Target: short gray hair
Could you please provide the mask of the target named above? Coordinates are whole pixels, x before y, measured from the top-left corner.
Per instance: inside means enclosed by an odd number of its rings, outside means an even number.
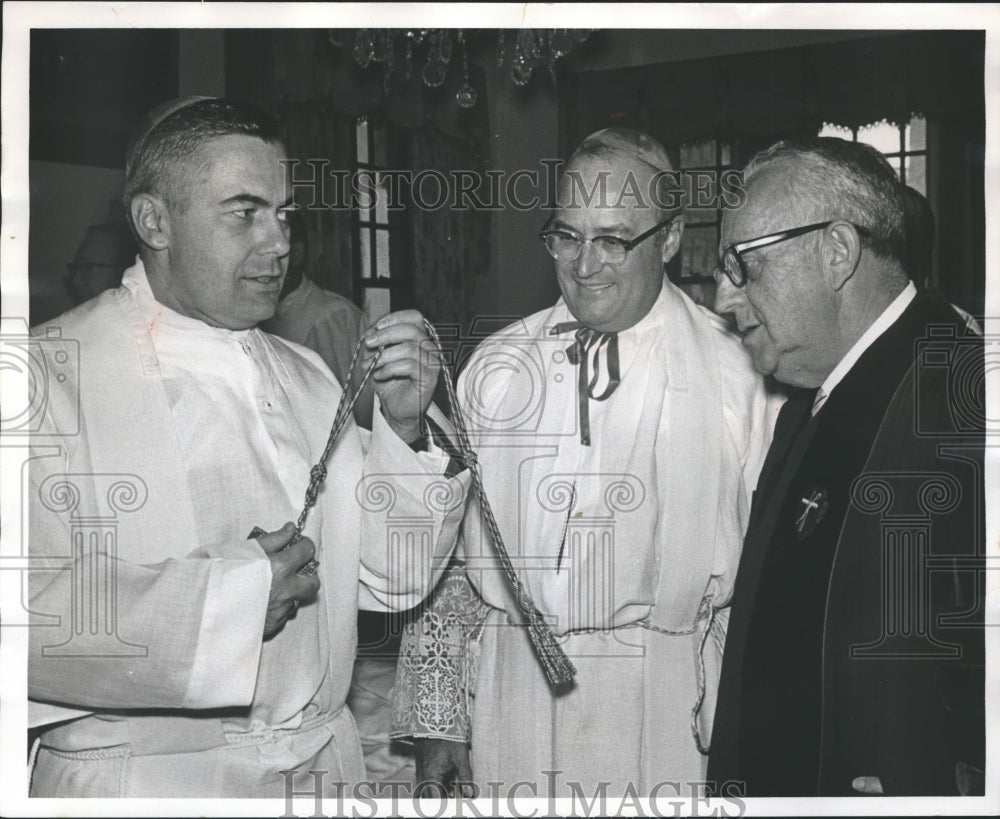
[[[826,218],[843,218],[866,228],[870,235],[861,237],[863,245],[879,256],[891,258],[902,262],[905,257],[904,209],[902,187],[894,170],[879,151],[868,145],[832,137],[783,140],[756,154],[744,168],[744,184],[764,168],[779,160],[786,159],[798,160],[795,179],[797,187],[826,212]]]

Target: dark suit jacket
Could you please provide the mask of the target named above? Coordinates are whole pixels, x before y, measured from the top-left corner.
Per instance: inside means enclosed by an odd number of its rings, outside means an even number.
[[[744,782],[747,796],[850,795],[855,776],[878,776],[887,795],[959,794],[984,766],[983,587],[984,520],[982,339],[967,335],[962,318],[938,295],[920,292],[898,320],[864,354],[833,391],[816,417],[810,417],[812,392],[791,401],[783,413],[759,482],[735,588],[710,754],[709,780]],[[802,430],[785,441],[782,427]]]

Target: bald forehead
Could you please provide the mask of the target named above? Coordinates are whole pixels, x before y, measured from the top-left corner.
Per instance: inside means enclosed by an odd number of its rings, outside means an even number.
[[[162,181],[167,189],[163,192],[173,203],[183,206],[192,191],[204,184],[214,165],[234,159],[257,155],[254,149],[265,146],[274,148],[279,162],[287,156],[284,147],[281,143],[267,141],[258,137],[241,134],[225,134],[205,138],[197,142],[190,151],[172,165]],[[258,168],[261,172],[275,171],[287,176],[290,171],[286,165]]]

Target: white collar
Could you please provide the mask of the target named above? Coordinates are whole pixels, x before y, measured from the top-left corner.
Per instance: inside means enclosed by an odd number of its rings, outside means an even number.
[[[251,336],[256,328],[236,330],[213,326],[199,319],[183,315],[156,299],[148,279],[142,260],[137,258],[136,263],[125,271],[122,284],[137,301],[140,311],[146,320],[149,331],[155,345],[162,332],[178,332],[192,334],[205,338],[239,339]]]
[[[903,313],[917,293],[915,286],[911,280],[857,341],[831,372],[821,386],[817,393],[812,412],[814,416],[834,389],[853,367],[862,355],[885,331],[889,329]]]
[[[646,333],[661,326],[667,319],[663,308],[670,296],[667,290],[670,285],[665,275],[658,296],[651,308],[637,323],[618,332],[620,374],[624,378],[631,366],[639,350],[640,341]],[[556,324],[568,321],[577,321],[561,296],[544,325],[543,331],[547,336]],[[556,317],[560,318],[559,322],[551,321]]]

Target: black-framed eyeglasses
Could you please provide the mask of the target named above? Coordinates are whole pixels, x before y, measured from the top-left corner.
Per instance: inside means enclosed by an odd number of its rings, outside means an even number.
[[[585,244],[591,244],[600,262],[607,264],[623,263],[630,251],[678,218],[675,216],[658,223],[648,230],[631,239],[626,239],[609,235],[601,235],[586,239],[568,231],[560,229],[544,229],[538,234],[554,259],[568,262],[575,261],[580,255]]]
[[[770,234],[765,236],[734,243],[725,250],[713,274],[717,284],[721,284],[721,275],[725,275],[735,287],[742,288],[749,278],[746,264],[741,254],[773,245],[817,230],[824,229],[838,220],[829,220]],[[851,223],[861,236],[870,237],[870,231],[859,225]]]

